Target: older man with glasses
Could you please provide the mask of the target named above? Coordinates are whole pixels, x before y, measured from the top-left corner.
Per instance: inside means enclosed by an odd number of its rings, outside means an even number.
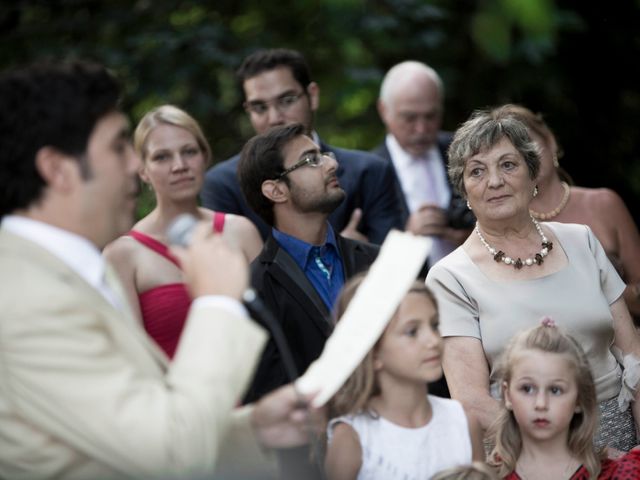
[[[297,51],[282,49],[258,51],[246,58],[237,73],[245,95],[244,107],[256,133],[261,134],[273,127],[299,123],[303,126],[303,131],[324,151],[332,152],[337,160],[337,176],[345,193],[344,199],[335,209],[328,219],[336,231],[347,237],[380,244],[391,228],[402,229],[402,194],[396,186],[392,165],[372,154],[360,151],[341,149],[330,146],[321,141],[313,127],[314,114],[318,108],[320,89],[316,82],[311,81],[311,74],[303,56]],[[236,176],[240,155],[235,156],[217,165],[208,172],[201,195],[203,205],[214,210],[244,215],[255,223],[264,239],[269,234],[270,228],[249,206],[243,197]]]

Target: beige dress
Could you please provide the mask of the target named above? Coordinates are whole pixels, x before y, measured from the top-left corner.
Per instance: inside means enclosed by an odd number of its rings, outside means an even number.
[[[539,325],[541,317],[548,316],[577,339],[587,354],[592,368],[599,402],[616,398],[621,389],[622,369],[610,350],[614,336],[610,305],[622,295],[625,285],[608,259],[600,243],[586,225],[547,222],[547,226],[554,232],[559,244],[555,248],[564,250],[568,259],[568,265],[556,273],[532,280],[496,281],[486,276],[472,261],[464,249],[460,247],[432,267],[427,275],[426,284],[436,294],[440,315],[440,331],[443,337],[454,336],[474,337],[481,341],[492,373],[497,359],[512,336],[522,330]]]

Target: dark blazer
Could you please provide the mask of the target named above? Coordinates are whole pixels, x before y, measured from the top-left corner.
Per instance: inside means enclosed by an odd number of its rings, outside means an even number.
[[[311,283],[290,255],[281,247],[270,233],[262,251],[251,265],[251,283],[263,301],[264,305],[272,312],[282,328],[299,375],[305,372],[312,361],[319,357],[326,340],[334,329],[331,314]],[[291,381],[287,376],[280,354],[271,335],[260,361],[253,381],[244,401],[253,401],[270,391]],[[374,245],[352,240],[336,235],[338,247],[342,259],[345,281],[359,272],[367,270],[377,256],[379,248]]]
[[[362,208],[363,215],[358,230],[366,236],[371,243],[381,244],[391,228],[404,229],[404,224],[401,220],[403,198],[394,186],[396,181],[393,166],[374,155],[367,152],[337,148],[320,142],[321,151],[331,151],[335,153],[338,163],[337,177],[346,194],[345,199],[329,217],[329,221],[337,233],[341,232],[346,226],[355,208]],[[202,205],[213,210],[242,215],[248,218],[256,225],[264,241],[271,229],[246,203],[237,178],[237,170],[240,154],[216,165],[207,172],[201,195]]]
[[[451,184],[447,175],[448,184],[452,194],[450,203],[447,212],[449,224],[452,228],[463,229],[472,228],[475,223],[475,218],[473,214],[467,207],[465,201]],[[396,170],[385,142],[384,141],[372,151],[372,152],[384,159],[392,166],[394,174],[396,190],[399,192],[402,204],[402,224],[405,225],[410,213]],[[448,165],[448,158],[447,151],[453,137],[452,133],[446,132],[440,132],[438,135],[438,148],[445,163],[445,169]]]

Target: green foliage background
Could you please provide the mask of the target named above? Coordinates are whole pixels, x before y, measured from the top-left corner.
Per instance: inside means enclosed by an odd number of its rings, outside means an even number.
[[[440,71],[446,86],[445,129],[454,130],[474,109],[506,102],[518,102],[545,114],[566,153],[561,161],[579,185],[612,187],[621,194],[638,222],[637,200],[640,196],[640,73],[640,0],[625,0],[608,4],[570,0],[305,0],[173,1],[17,0],[0,3],[0,69],[45,56],[90,58],[103,62],[117,73],[125,85],[124,107],[135,123],[147,109],[162,103],[174,103],[186,109],[202,123],[218,161],[236,153],[253,132],[241,107],[242,97],[233,72],[247,54],[258,48],[285,46],[303,51],[321,88],[321,105],[316,124],[321,136],[331,143],[352,148],[371,149],[384,137],[375,106],[379,85],[385,70],[399,61],[413,59],[424,61]]]

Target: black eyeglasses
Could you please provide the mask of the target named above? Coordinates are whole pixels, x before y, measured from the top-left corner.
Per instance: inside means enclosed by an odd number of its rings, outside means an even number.
[[[333,152],[311,152],[306,154],[295,164],[287,169],[274,179],[279,180],[293,171],[297,169],[305,166],[309,166],[314,168],[320,166],[324,161],[327,157],[335,160],[336,158]]]
[[[271,104],[281,113],[285,112],[293,106],[306,93],[302,92],[300,93],[289,93],[268,101],[259,101],[245,102],[243,105],[246,111],[255,115],[260,116],[265,115],[268,111]]]

